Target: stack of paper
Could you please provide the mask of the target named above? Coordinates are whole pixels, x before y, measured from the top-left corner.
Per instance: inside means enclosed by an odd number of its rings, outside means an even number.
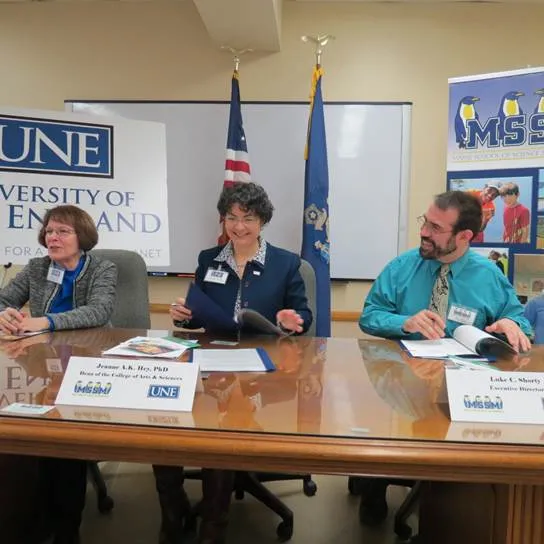
[[[260,347],[255,349],[210,349],[198,350],[193,353],[193,362],[198,363],[201,371],[206,372],[215,372],[219,371],[228,372],[259,372],[275,370],[275,367],[265,350]]]
[[[134,337],[108,350],[103,352],[103,355],[112,356],[122,356],[158,358],[164,358],[175,359],[182,355],[186,350],[198,346],[197,342],[185,341],[182,345],[178,340],[176,342],[160,338],[146,337]]]

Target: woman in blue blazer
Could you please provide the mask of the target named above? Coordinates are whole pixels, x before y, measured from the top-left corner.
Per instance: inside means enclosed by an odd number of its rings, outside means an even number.
[[[300,259],[296,254],[271,245],[261,237],[261,229],[272,217],[273,207],[264,189],[253,183],[238,183],[222,192],[217,208],[224,221],[225,230],[230,242],[202,251],[199,256],[195,279],[196,284],[219,305],[234,316],[240,309],[247,308],[257,311],[271,321],[280,324],[284,329],[297,333],[305,332],[312,323],[312,315],[307,303],[304,283],[299,271]],[[193,319],[191,312],[185,305],[185,299],[179,298],[170,313],[176,323],[186,328],[206,328],[206,324]]]
[[[211,298],[225,310],[234,316],[242,309],[247,308],[257,311],[271,321],[276,323],[284,330],[297,334],[307,331],[312,322],[312,313],[308,306],[303,279],[299,271],[300,258],[295,254],[269,244],[261,235],[262,228],[271,220],[274,208],[263,188],[255,183],[235,183],[222,191],[217,207],[220,215],[224,222],[225,244],[200,252],[195,278],[196,284]],[[225,542],[228,510],[232,491],[234,473],[230,471],[203,469],[203,490],[202,521],[199,533],[199,542],[203,544],[221,544]],[[183,521],[190,513],[190,505],[183,488],[183,467],[153,466],[161,506],[162,520],[159,544],[177,544],[183,540]],[[178,298],[170,312],[175,324],[187,328],[206,328],[206,324],[195,319],[183,298]]]

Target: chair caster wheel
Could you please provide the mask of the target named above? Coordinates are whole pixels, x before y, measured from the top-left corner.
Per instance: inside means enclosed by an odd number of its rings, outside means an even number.
[[[356,496],[361,494],[362,492],[360,482],[360,478],[355,476],[351,476],[349,477],[348,478],[348,490],[351,495],[355,495]]]
[[[316,483],[312,480],[308,480],[303,482],[303,490],[304,494],[308,497],[310,497],[314,496],[317,492],[317,487]]]
[[[114,502],[112,498],[110,496],[106,495],[106,496],[99,498],[98,501],[97,505],[98,507],[98,511],[102,514],[106,514],[110,512],[113,508],[114,506]]]
[[[294,526],[293,528],[293,521],[289,522],[283,521],[278,525],[276,533],[280,542],[284,542],[288,541],[292,538]]]
[[[395,534],[397,535],[400,540],[407,541],[411,539],[412,533],[412,528],[408,525],[405,523],[397,523],[399,524],[395,524],[394,529]]]

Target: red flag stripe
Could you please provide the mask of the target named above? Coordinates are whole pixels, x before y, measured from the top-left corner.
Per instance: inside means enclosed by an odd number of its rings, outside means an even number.
[[[227,159],[225,163],[225,170],[229,170],[235,172],[243,172],[250,175],[250,166],[247,162]]]

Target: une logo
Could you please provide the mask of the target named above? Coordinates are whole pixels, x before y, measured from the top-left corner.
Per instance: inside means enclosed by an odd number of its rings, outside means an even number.
[[[148,392],[148,397],[153,398],[160,398],[175,399],[179,398],[180,392],[180,387],[171,385],[150,385]]]
[[[75,122],[0,115],[0,170],[39,173],[51,173],[69,175],[113,178],[113,126]]]

